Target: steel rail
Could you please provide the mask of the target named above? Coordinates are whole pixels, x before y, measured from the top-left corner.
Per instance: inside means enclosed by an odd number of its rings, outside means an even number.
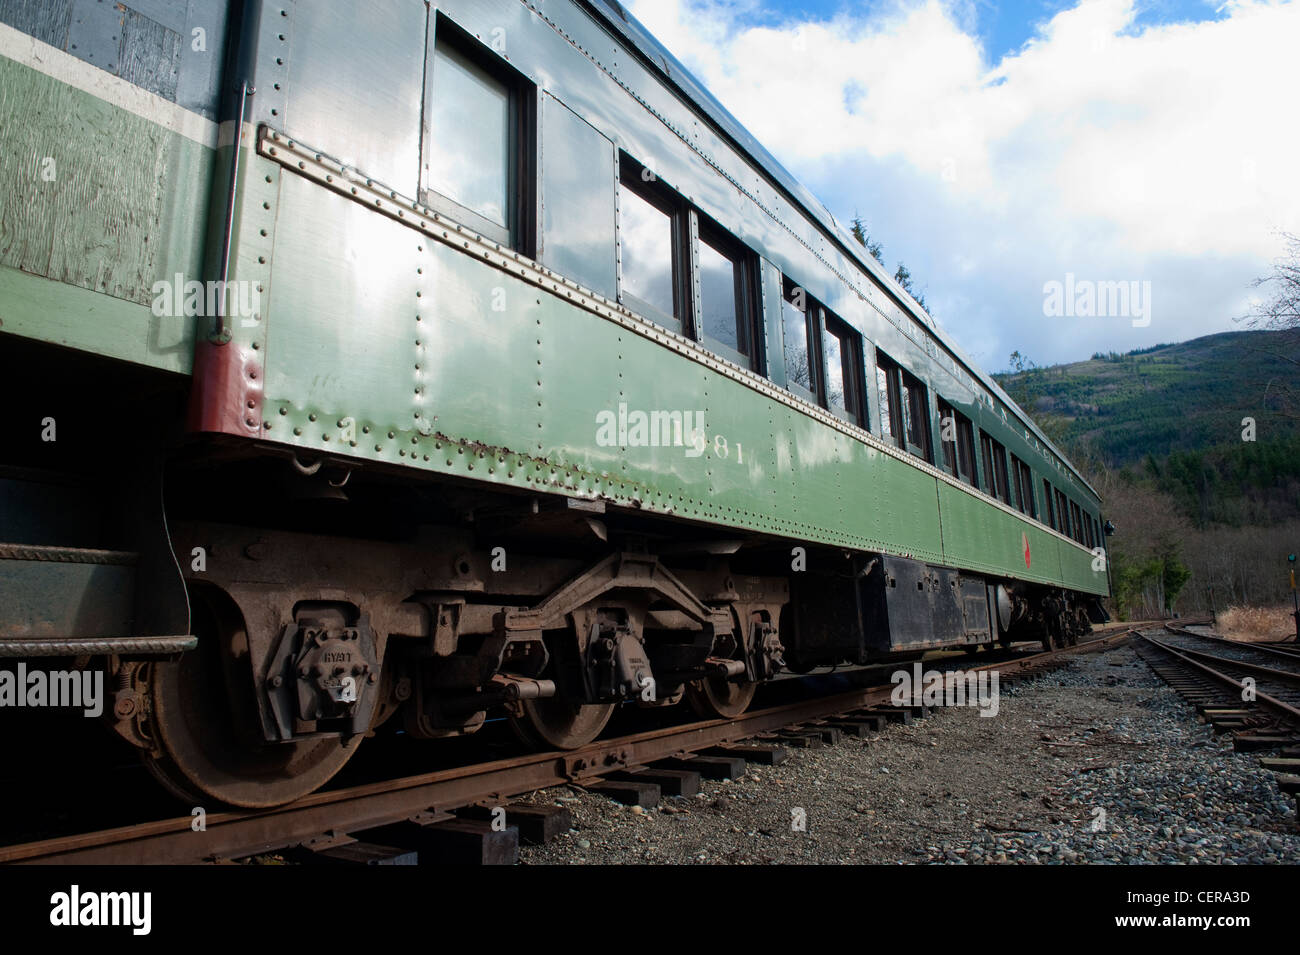
[[[1179,627],[1166,624],[1165,629],[1175,633],[1181,634],[1204,640],[1215,642],[1229,646],[1252,650],[1276,656],[1283,659],[1294,661],[1300,658],[1300,652],[1277,649],[1264,644],[1231,640],[1216,634],[1207,634],[1194,632],[1184,627]]]
[[[1178,658],[1187,666],[1200,671],[1224,683],[1239,689],[1244,689],[1244,683],[1237,679],[1193,658],[1193,655],[1216,660],[1234,666],[1263,670],[1267,669],[1194,651],[1188,651],[1173,647],[1142,632],[1141,637],[1152,645]],[[1259,690],[1255,689],[1255,700],[1282,714],[1289,721],[1300,725],[1300,709]],[[1286,674],[1294,678],[1296,674]],[[1280,671],[1267,671],[1275,674]]]
[[[1280,682],[1300,685],[1300,672],[1280,670],[1260,664],[1237,660],[1201,650],[1197,650],[1181,647],[1176,649],[1181,653],[1204,660],[1219,662],[1270,678],[1275,678]],[[1238,643],[1231,641],[1225,641],[1233,646],[1248,649],[1251,645]],[[1192,633],[1191,636],[1198,638],[1202,635]]]

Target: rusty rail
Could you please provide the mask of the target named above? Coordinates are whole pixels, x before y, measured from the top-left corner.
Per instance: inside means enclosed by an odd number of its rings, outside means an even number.
[[[1240,680],[1215,668],[1193,657],[1219,661],[1249,671],[1280,678],[1278,682],[1297,682],[1300,678],[1295,673],[1268,668],[1216,656],[1211,654],[1174,647],[1144,633],[1139,633],[1141,637],[1151,645],[1175,657],[1185,666],[1199,671],[1224,684],[1241,691],[1246,685]],[[1300,709],[1260,690],[1254,689],[1255,700],[1278,713],[1285,721],[1300,726]]]

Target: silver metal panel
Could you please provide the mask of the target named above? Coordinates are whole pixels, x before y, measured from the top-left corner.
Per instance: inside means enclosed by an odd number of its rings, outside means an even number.
[[[541,199],[542,205],[540,262],[613,300],[617,292],[615,268],[616,174],[614,146],[608,139],[548,94],[541,94]]]
[[[68,36],[67,52],[111,73],[117,74],[121,37],[121,25],[124,14],[115,4],[96,0],[74,0]]]
[[[271,402],[283,395],[355,420],[357,441],[390,443],[379,430],[370,436],[362,429],[375,422],[391,425],[394,409],[421,406],[426,379],[421,373],[421,340],[432,323],[430,298],[421,296],[422,251],[428,241],[404,225],[325,189],[292,173],[281,178],[278,218],[290,227],[277,229],[267,324],[265,392]],[[328,417],[318,425],[333,430],[338,419]]]
[[[181,61],[180,76],[176,94],[176,102],[183,107],[196,111],[210,118],[215,118],[220,104],[220,85],[225,58],[230,0],[189,0],[187,14],[183,27],[178,31],[181,35]],[[172,8],[178,5],[162,0],[149,0]],[[194,35],[196,29],[204,31],[198,36]],[[201,38],[204,49],[197,49]]]
[[[125,0],[120,4],[127,10],[140,14],[179,35],[188,35],[188,18],[191,5],[179,0]]]
[[[371,0],[363,7],[317,0],[295,4],[288,34],[288,57],[292,67],[285,82],[287,93],[284,128],[292,136],[364,171],[367,175],[405,194],[415,194],[418,184],[427,7],[412,0]],[[274,72],[275,60],[284,58],[273,45],[259,44],[258,83]],[[280,17],[274,3],[264,8],[264,20]]]
[[[760,258],[759,263],[762,307],[761,320],[765,333],[766,345],[767,377],[776,385],[786,388],[787,378],[784,357],[784,333],[781,310],[783,291],[780,271],[767,258]]]

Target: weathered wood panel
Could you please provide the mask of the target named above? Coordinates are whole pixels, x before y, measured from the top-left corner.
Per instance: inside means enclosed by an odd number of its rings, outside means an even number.
[[[0,0],[0,21],[59,49],[67,49],[71,17],[71,0]]]
[[[174,102],[176,98],[180,70],[181,38],[179,34],[130,8],[126,8],[122,26],[121,43],[119,58],[119,74],[123,79]]]

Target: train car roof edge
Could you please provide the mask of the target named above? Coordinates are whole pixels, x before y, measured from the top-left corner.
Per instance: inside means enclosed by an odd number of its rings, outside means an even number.
[[[762,171],[812,218],[845,253],[882,286],[914,320],[926,328],[961,365],[1012,410],[1024,426],[1068,467],[1073,476],[1100,501],[1099,494],[1066,456],[1019,407],[992,377],[975,364],[944,328],[931,316],[864,250],[853,248],[858,244],[820,200],[781,165],[777,159],[710,93],[677,58],[616,0],[581,0],[581,4],[634,50],[727,138],[758,165]]]

